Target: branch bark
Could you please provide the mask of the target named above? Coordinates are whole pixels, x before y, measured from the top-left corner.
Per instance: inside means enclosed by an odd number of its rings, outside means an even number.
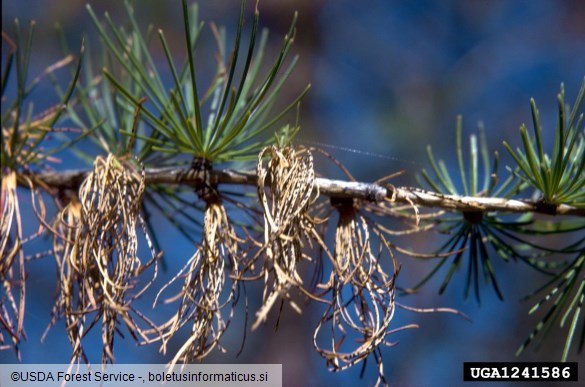
[[[494,197],[478,197],[447,195],[410,187],[397,187],[387,184],[381,185],[370,183],[345,181],[322,178],[315,178],[315,186],[319,193],[330,197],[343,198],[351,198],[373,202],[381,202],[387,199],[400,203],[410,203],[423,207],[440,208],[453,211],[472,212],[489,212],[493,211],[523,213],[531,212],[552,215],[564,215],[585,216],[585,209],[564,204],[552,205],[529,199],[519,200]],[[181,184],[195,186],[201,185],[205,180],[204,172],[196,172],[187,168],[154,168],[145,170],[145,184]],[[59,172],[47,172],[30,175],[29,177],[47,187],[57,189],[77,189],[89,172],[85,170],[71,170]],[[257,178],[255,172],[238,171],[226,169],[222,170],[211,170],[208,177],[210,184],[216,184],[243,185],[256,186]],[[23,186],[29,186],[20,181]]]

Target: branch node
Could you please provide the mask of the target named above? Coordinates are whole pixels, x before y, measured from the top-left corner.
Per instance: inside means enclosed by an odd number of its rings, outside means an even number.
[[[546,202],[543,198],[535,203],[535,207],[537,211],[545,214],[552,215],[557,215],[558,204],[550,203]]]
[[[471,224],[479,224],[483,220],[484,212],[482,211],[463,211],[463,216],[465,220],[466,221]]]

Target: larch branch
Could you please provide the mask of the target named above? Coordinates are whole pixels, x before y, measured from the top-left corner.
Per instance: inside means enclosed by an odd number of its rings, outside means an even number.
[[[381,202],[385,200],[390,200],[399,203],[408,203],[423,207],[432,207],[455,211],[470,212],[508,212],[525,213],[529,212],[553,215],[566,215],[585,216],[585,209],[565,204],[552,205],[529,199],[520,200],[494,197],[478,197],[451,195],[442,194],[410,187],[398,187],[388,184],[381,185],[372,183],[356,182],[323,178],[315,178],[315,188],[323,195],[339,198],[351,198],[373,202]],[[145,184],[179,184],[196,186],[204,183],[205,179],[203,172],[198,172],[188,168],[153,168],[145,170]],[[82,170],[72,170],[57,172],[44,172],[28,176],[46,187],[57,189],[76,189],[89,172]],[[239,171],[224,169],[222,170],[210,170],[208,178],[211,184],[245,185],[256,186],[257,180],[255,172]]]

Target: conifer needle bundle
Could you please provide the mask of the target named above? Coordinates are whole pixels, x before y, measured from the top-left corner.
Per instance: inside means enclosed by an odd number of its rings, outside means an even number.
[[[147,267],[156,262],[156,257],[143,264],[138,256],[137,228],[139,224],[140,208],[144,190],[144,176],[129,163],[109,154],[106,158],[98,156],[94,163],[94,168],[81,185],[79,192],[79,202],[73,201],[64,209],[60,220],[62,224],[56,229],[62,231],[62,241],[57,241],[55,248],[63,284],[53,313],[54,317],[60,313],[65,316],[69,338],[74,349],[72,360],[86,359],[80,342],[86,334],[101,318],[102,322],[102,363],[113,362],[114,334],[119,331],[118,324],[123,323],[135,339],[143,335],[142,329],[136,323],[133,314],[145,319],[131,304],[149,287],[156,275],[156,268],[152,278],[140,289],[136,289],[140,275]]]
[[[166,323],[158,328],[165,332],[160,336],[164,343],[161,351],[165,352],[167,342],[180,328],[188,323],[192,323],[192,333],[176,354],[171,363],[172,368],[178,361],[187,362],[204,359],[218,344],[229,325],[235,308],[237,281],[232,282],[231,289],[225,289],[226,275],[226,262],[233,277],[238,275],[238,246],[239,240],[228,218],[227,213],[218,195],[207,196],[207,204],[204,215],[203,240],[196,252],[187,264],[188,270],[185,275],[184,285],[179,295],[168,300],[169,302],[180,296],[180,305],[176,314]],[[182,274],[182,272],[161,289],[163,290]],[[226,317],[223,311],[226,306],[230,307]]]
[[[272,146],[266,148],[259,154],[257,166],[258,184],[258,193],[264,215],[264,243],[260,252],[266,255],[262,275],[264,281],[263,304],[252,327],[253,331],[265,318],[278,298],[289,300],[292,307],[300,313],[300,308],[290,299],[289,288],[295,287],[302,291],[303,282],[297,270],[297,265],[303,258],[303,237],[310,233],[312,225],[307,213],[309,206],[313,201],[314,175],[312,154],[306,149],[296,150],[292,147],[279,148]],[[265,166],[264,156],[270,156]]]
[[[398,266],[390,249],[390,245],[376,229],[370,230],[367,219],[362,215],[351,200],[332,200],[339,214],[335,237],[335,250],[333,256],[333,269],[328,283],[320,286],[331,293],[332,301],[315,329],[313,339],[314,346],[318,353],[325,358],[331,371],[341,371],[353,366],[373,354],[378,366],[379,382],[384,380],[381,349],[381,344],[392,345],[386,341],[388,335],[393,332],[389,328],[395,309],[395,279],[398,272]],[[328,340],[330,344],[325,347],[320,339],[322,329],[329,325],[330,336]],[[393,273],[387,273],[382,262],[390,256]],[[378,239],[378,255],[372,252],[372,236]]]
[[[1,236],[0,245],[0,275],[2,279],[2,285],[3,295],[0,299],[0,344],[0,349],[6,349],[12,346],[16,349],[18,356],[18,345],[23,334],[23,327],[25,300],[25,269],[24,264],[25,258],[21,247],[22,235],[22,227],[18,199],[16,190],[17,186],[17,173],[13,171],[2,177],[1,206],[2,212],[1,216],[0,231]],[[14,290],[18,290],[18,296],[15,297]]]

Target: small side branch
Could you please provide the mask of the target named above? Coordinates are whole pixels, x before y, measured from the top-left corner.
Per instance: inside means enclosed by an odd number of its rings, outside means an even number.
[[[564,215],[585,216],[585,209],[563,204],[557,205],[546,205],[534,200],[520,200],[491,197],[477,197],[449,195],[408,187],[395,187],[389,184],[381,185],[370,183],[352,182],[322,178],[315,178],[315,188],[320,194],[332,197],[349,198],[374,202],[382,202],[387,198],[399,203],[413,203],[422,207],[432,207],[455,211],[480,212],[487,212],[491,211],[525,213],[529,212],[553,215]],[[196,186],[202,183],[203,177],[197,172],[187,168],[154,168],[145,170],[145,184],[180,184]],[[77,189],[89,171],[64,171],[36,174],[29,177],[47,187],[58,189]],[[255,172],[224,170],[211,170],[210,177],[211,183],[256,186],[257,178]],[[24,182],[19,182],[22,186],[27,186]]]

